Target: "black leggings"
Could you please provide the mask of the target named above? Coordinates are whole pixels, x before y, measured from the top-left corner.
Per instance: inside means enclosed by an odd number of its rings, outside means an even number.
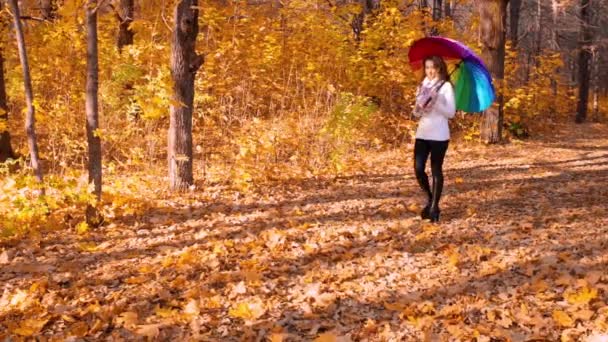
[[[445,141],[437,141],[420,139],[416,139],[414,148],[415,162],[415,170],[417,181],[422,189],[428,197],[428,202],[427,207],[432,211],[439,211],[439,201],[441,196],[444,180],[442,166],[448,148],[449,140]],[[432,191],[429,184],[429,180],[425,170],[426,164],[430,154],[433,183]]]

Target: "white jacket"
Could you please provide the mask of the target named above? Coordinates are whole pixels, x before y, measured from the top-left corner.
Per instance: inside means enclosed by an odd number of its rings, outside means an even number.
[[[448,120],[454,117],[456,111],[454,90],[451,82],[445,82],[438,91],[436,100],[431,103],[432,107],[428,110],[421,113],[415,113],[415,115],[422,115],[420,119],[416,133],[416,139],[421,139],[439,141],[446,141],[450,139],[450,134]],[[427,97],[418,95],[431,87],[437,86],[441,81],[437,80],[432,81],[427,78],[425,78],[417,94],[417,104],[423,105],[425,103],[418,103],[426,100]]]

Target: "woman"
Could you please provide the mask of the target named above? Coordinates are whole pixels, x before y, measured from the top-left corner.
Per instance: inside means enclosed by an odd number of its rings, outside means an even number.
[[[448,120],[454,117],[456,111],[453,85],[450,82],[445,61],[441,57],[434,56],[424,59],[425,77],[417,92],[414,115],[420,118],[417,130],[414,150],[416,179],[428,198],[427,203],[421,213],[422,219],[429,219],[433,222],[438,222],[440,214],[439,203],[444,183],[442,166],[448,147],[450,136]],[[427,160],[430,154],[433,183],[432,190],[429,184],[429,179],[425,171]]]

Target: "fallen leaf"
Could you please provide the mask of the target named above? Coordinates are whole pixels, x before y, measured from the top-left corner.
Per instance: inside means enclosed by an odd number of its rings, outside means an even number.
[[[138,314],[135,312],[130,311],[128,312],[124,312],[119,315],[116,319],[116,321],[117,325],[126,327],[127,328],[132,328],[136,326],[138,322]]]
[[[155,339],[159,334],[159,330],[160,324],[149,324],[147,325],[142,325],[137,328],[136,333],[142,336],[145,336],[151,339]]]
[[[6,250],[4,250],[0,255],[0,264],[8,264],[10,260],[9,259],[8,251]]]
[[[578,305],[582,305],[587,304],[598,296],[598,290],[594,288],[590,288],[586,286],[576,291],[568,291],[564,294],[564,298],[571,304]]]
[[[22,320],[18,328],[12,331],[14,333],[26,337],[35,335],[39,333],[49,320],[47,317],[42,319],[30,319]]]
[[[552,316],[555,322],[559,325],[563,327],[571,327],[574,325],[574,321],[566,312],[559,310],[554,310]]]
[[[259,318],[265,314],[266,310],[261,300],[257,298],[253,300],[248,302],[242,302],[238,304],[235,308],[229,310],[229,314],[234,317],[241,318],[245,320],[255,320]]]

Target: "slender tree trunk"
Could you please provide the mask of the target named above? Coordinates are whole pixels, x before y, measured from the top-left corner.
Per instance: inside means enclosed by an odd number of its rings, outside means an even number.
[[[576,123],[581,123],[585,121],[587,116],[590,80],[589,64],[591,57],[590,46],[592,38],[589,26],[590,22],[590,0],[581,0],[581,10],[580,14],[581,20],[580,28],[579,51],[579,99],[577,108],[577,112],[575,120]]]
[[[193,172],[192,167],[193,163],[192,138],[192,119],[194,92],[194,81],[196,73],[204,61],[202,56],[196,54],[195,48],[198,31],[198,0],[182,0],[176,5],[174,13],[174,27],[172,41],[171,70],[173,81],[173,99],[176,104],[171,104],[170,119],[170,126],[168,134],[168,158],[170,187],[174,190],[184,190],[193,184]]]
[[[600,70],[599,66],[601,61],[601,57],[597,50],[598,49],[594,49],[592,62],[593,76],[593,118],[595,121],[599,121],[599,94],[600,90],[599,77]]]
[[[551,48],[555,50],[559,50],[560,47],[558,39],[558,24],[559,8],[559,4],[557,0],[552,0],[552,20],[553,26],[551,32]]]
[[[5,162],[6,160],[15,158],[10,139],[10,133],[7,126],[8,124],[8,111],[7,98],[4,77],[4,63],[2,51],[0,49],[0,127],[5,127],[4,130],[0,128],[0,163]]]
[[[117,42],[117,46],[120,52],[123,47],[128,45],[132,45],[134,40],[134,31],[130,27],[134,19],[134,0],[120,0],[119,5],[117,16],[120,23],[119,26],[119,30]]]
[[[378,0],[359,0],[361,7],[361,12],[356,15],[351,24],[351,25],[355,39],[358,43],[361,39],[361,35],[363,28],[366,16],[379,7],[380,1]]]
[[[8,107],[6,90],[4,72],[4,62],[2,46],[0,44],[0,127],[4,127],[7,129],[4,130],[0,128],[0,163],[4,162],[9,159],[14,159],[15,155],[10,140],[10,133],[8,129]],[[3,28],[7,23],[2,19],[1,24]],[[3,4],[0,0],[0,11],[2,11]]]
[[[486,143],[496,143],[501,141],[502,137],[503,113],[503,98],[502,91],[504,75],[505,47],[506,31],[506,9],[508,0],[482,0],[478,2],[480,11],[480,34],[483,47],[482,58],[486,63],[493,77],[497,93],[497,100],[493,106],[484,112],[482,119],[481,130],[481,139]]]
[[[452,18],[452,1],[454,0],[444,0],[444,16],[447,18]]]
[[[434,21],[438,21],[441,19],[442,15],[442,0],[433,0],[433,11],[432,16]]]
[[[510,39],[512,43],[513,48],[517,47],[519,43],[519,26],[521,7],[522,0],[511,0],[509,4],[509,9],[510,33]]]
[[[38,182],[42,183],[43,179],[43,175],[39,159],[39,155],[36,135],[35,130],[35,111],[33,103],[33,92],[32,88],[29,64],[27,54],[24,36],[20,19],[20,12],[17,4],[17,0],[8,0],[13,14],[14,23],[20,59],[23,71],[24,79],[24,87],[26,99],[27,110],[25,126],[29,149],[30,151],[31,165],[34,171],[35,176]]]
[[[536,45],[535,43],[537,62],[537,67],[538,65],[538,57],[540,56],[542,49],[542,11],[541,0],[537,0],[537,6],[536,37]]]
[[[88,147],[88,163],[89,183],[94,183],[94,194],[98,202],[101,198],[102,184],[102,169],[101,140],[98,133],[99,124],[98,119],[98,49],[97,26],[97,0],[88,0],[86,12],[87,40],[87,64],[86,97],[85,103],[86,111],[86,127]],[[87,209],[87,223],[93,226],[97,226],[102,222],[98,210],[90,204]]]

